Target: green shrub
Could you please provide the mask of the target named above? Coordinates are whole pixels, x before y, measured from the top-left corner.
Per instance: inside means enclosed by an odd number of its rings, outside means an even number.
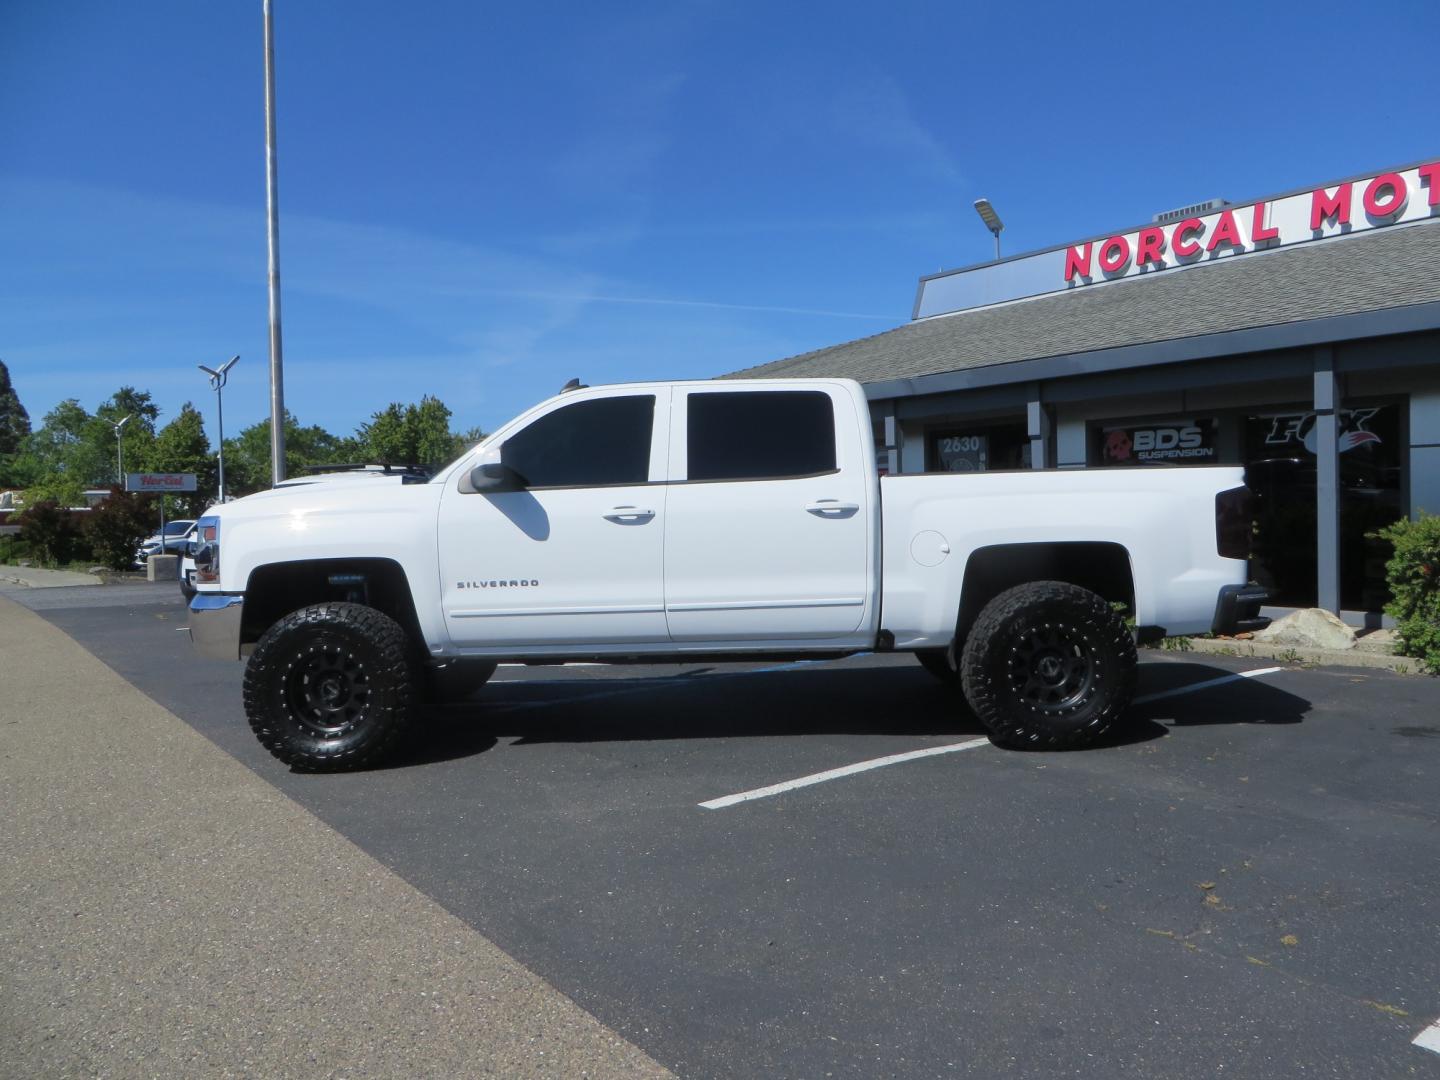
[[[1417,520],[1401,520],[1375,534],[1394,543],[1394,554],[1387,564],[1387,580],[1394,598],[1386,607],[1386,612],[1396,619],[1401,654],[1422,660],[1432,673],[1440,674],[1440,516],[1422,512]]]
[[[155,519],[152,497],[122,491],[117,488],[112,490],[110,495],[90,512],[85,523],[85,533],[97,560],[112,570],[123,571],[131,568],[141,541],[153,531]]]
[[[2,535],[0,539],[0,564],[14,564],[21,560],[31,557],[28,544],[19,535]]]
[[[81,533],[73,514],[52,500],[42,500],[28,504],[24,511],[13,517],[14,523],[20,526],[22,536],[35,561],[48,565],[65,563],[84,554]]]

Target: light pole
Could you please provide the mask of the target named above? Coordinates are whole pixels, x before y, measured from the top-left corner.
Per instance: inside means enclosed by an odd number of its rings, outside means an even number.
[[[218,434],[218,502],[225,503],[225,489],[223,459],[223,398],[222,391],[228,379],[228,371],[241,358],[237,355],[226,362],[217,370],[202,364],[196,366],[208,375],[210,384],[217,394]]]
[[[263,0],[266,149],[266,169],[268,252],[269,341],[271,407],[271,446],[272,486],[285,479],[285,445],[280,294],[277,156],[275,126],[274,56],[272,0]]]
[[[118,422],[112,422],[117,440],[117,486],[123,490],[125,485],[123,466],[123,445],[121,428],[131,419],[133,414],[128,414]]]
[[[974,206],[986,227],[994,235],[995,245],[995,258],[997,262],[1000,258],[1000,235],[1004,227],[1001,220],[988,199],[980,198],[975,201]]]

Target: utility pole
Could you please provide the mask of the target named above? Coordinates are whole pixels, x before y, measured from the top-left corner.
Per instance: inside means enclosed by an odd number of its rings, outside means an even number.
[[[267,192],[269,325],[272,485],[285,479],[285,450],[283,372],[279,278],[279,245],[277,163],[275,121],[274,60],[272,0],[263,0]]]
[[[197,366],[209,376],[210,385],[217,395],[218,431],[218,503],[225,503],[225,478],[223,460],[223,389],[228,379],[228,372],[239,359],[238,354],[226,362],[217,370],[202,364]]]
[[[112,422],[117,440],[117,487],[123,490],[125,486],[125,477],[123,467],[123,453],[122,428],[133,416],[127,415],[118,422]]]

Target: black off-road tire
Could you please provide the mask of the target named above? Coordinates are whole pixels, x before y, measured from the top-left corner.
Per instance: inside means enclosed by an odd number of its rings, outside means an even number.
[[[425,670],[422,688],[424,703],[434,705],[459,704],[470,699],[486,684],[496,671],[496,663],[473,661],[461,661],[447,664],[443,667],[430,667]]]
[[[930,674],[943,683],[950,685],[956,685],[959,681],[959,672],[951,663],[949,655],[949,648],[917,650],[914,655],[919,662]]]
[[[265,632],[249,659],[244,674],[244,704],[251,728],[262,743],[276,758],[298,770],[324,772],[357,769],[380,762],[404,735],[413,717],[416,677],[410,642],[400,624],[376,609],[350,603],[324,603],[303,608],[284,617]]]
[[[1134,693],[1137,659],[1133,635],[1104,599],[1088,590],[1064,582],[1040,581],[1017,586],[998,595],[982,611],[967,639],[960,666],[964,695],[997,744],[1014,749],[1075,749],[1090,745],[1105,735],[1122,717]]]

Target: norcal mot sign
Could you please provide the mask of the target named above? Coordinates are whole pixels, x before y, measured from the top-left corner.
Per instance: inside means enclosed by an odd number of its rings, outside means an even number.
[[[1113,279],[1228,255],[1242,254],[1428,217],[1440,206],[1440,161],[1397,172],[1391,172],[1238,207],[1227,207],[1203,217],[1188,217],[1167,226],[1154,225],[1065,249],[1062,277],[1068,286],[1090,284],[1098,278]]]
[[[1440,216],[1440,161],[1433,161],[1239,205],[1227,206],[1176,221],[1148,225],[1079,243],[922,278],[913,317],[921,318],[1131,277]]]

